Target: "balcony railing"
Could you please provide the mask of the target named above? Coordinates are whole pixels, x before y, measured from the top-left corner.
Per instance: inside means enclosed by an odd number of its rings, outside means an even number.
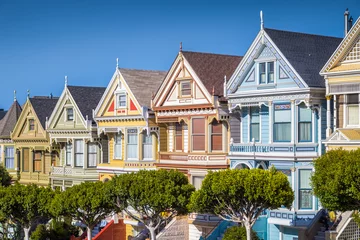
[[[85,169],[81,168],[74,168],[70,166],[61,166],[57,167],[53,166],[55,167],[51,167],[51,176],[85,176],[94,175],[98,175],[96,169],[97,168],[89,168]]]
[[[20,181],[23,182],[35,183],[44,182],[48,182],[49,180],[49,175],[44,173],[38,172],[22,172],[20,175]]]
[[[274,143],[270,144],[252,143],[239,143],[241,144],[235,143],[237,144],[231,144],[230,147],[230,155],[238,153],[267,153],[271,152],[294,153],[315,152],[314,153],[318,151],[318,144],[316,143],[300,143],[296,144],[288,143]]]

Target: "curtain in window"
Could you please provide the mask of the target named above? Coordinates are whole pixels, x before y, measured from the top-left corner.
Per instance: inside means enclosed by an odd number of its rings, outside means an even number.
[[[153,159],[152,152],[152,136],[150,135],[148,136],[147,134],[143,134],[143,159]]]
[[[78,167],[83,167],[84,161],[83,150],[84,152],[84,141],[82,140],[75,140],[75,166]]]
[[[98,148],[96,143],[89,143],[88,146],[88,167],[96,167],[97,163],[97,152]]]
[[[291,141],[291,111],[289,107],[289,105],[275,105],[274,118],[274,127],[273,131],[274,137],[274,141],[279,141],[286,142]]]
[[[138,142],[138,137],[137,130],[133,129],[129,129],[128,131],[128,135],[127,152],[127,158],[130,159],[138,159],[138,150],[137,146]]]
[[[42,152],[40,151],[35,151],[33,155],[34,159],[33,160],[33,171],[36,172],[41,172],[41,166]]]
[[[265,63],[260,63],[259,66],[259,75],[260,83],[266,83],[266,70]]]
[[[70,143],[66,143],[66,165],[69,166],[71,165],[72,159],[72,144]]]
[[[122,157],[122,146],[121,139],[122,141],[121,137],[122,139],[121,133],[119,133],[115,135],[115,139],[114,150],[115,159],[121,159]]]
[[[269,62],[267,63],[268,79],[268,83],[273,83],[274,81],[274,62]]]
[[[312,110],[306,107],[305,104],[302,103],[299,107],[299,122],[298,137],[300,142],[304,142],[304,141],[308,142],[312,141],[312,129],[311,131],[312,123]]]
[[[311,186],[310,184],[311,180],[310,179],[312,171],[313,170],[299,170],[299,175],[300,180],[299,185],[299,208],[302,209],[311,209],[312,207],[312,199],[313,199]]]
[[[6,147],[5,150],[5,167],[9,169],[13,169],[14,167],[14,148],[12,147]]]
[[[359,125],[359,106],[358,104],[356,105],[349,105],[347,106],[348,110],[348,125]]]
[[[193,150],[198,151],[204,151],[205,149],[205,119],[203,118],[193,118],[192,121],[192,142]]]

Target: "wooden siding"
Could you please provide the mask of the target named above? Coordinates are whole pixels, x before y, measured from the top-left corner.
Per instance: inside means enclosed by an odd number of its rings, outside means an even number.
[[[233,139],[233,143],[240,143],[241,141],[241,119],[240,114],[239,112],[235,112],[230,114],[230,121],[229,119],[230,126],[231,138]]]

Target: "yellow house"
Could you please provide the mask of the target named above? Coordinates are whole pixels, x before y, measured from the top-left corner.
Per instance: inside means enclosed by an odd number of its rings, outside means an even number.
[[[360,105],[360,18],[359,18],[347,34],[336,50],[323,68],[320,74],[324,76],[326,83],[327,113],[327,137],[324,143],[328,150],[340,148],[350,150],[357,149],[360,145],[360,113],[359,109]]]
[[[154,71],[127,69],[117,68],[103,95],[95,111],[95,119],[97,123],[99,136],[108,140],[107,146],[103,144],[103,148],[108,148],[108,151],[103,150],[104,155],[101,162],[97,165],[100,180],[105,181],[115,174],[119,174],[136,171],[140,169],[155,169],[154,164],[158,157],[158,151],[159,129],[155,122],[154,113],[149,109],[152,94],[156,91],[166,73],[159,71]]]
[[[57,102],[58,98],[42,96],[43,97],[38,97],[28,98],[23,107],[23,110],[17,122],[11,135],[11,137],[15,144],[15,150],[18,157],[18,163],[20,179],[19,182],[23,184],[27,184],[34,183],[43,186],[49,185],[49,180],[50,168],[52,164],[58,161],[58,151],[53,151],[51,147],[48,133],[45,131],[48,117],[49,117]]]
[[[10,136],[19,117],[21,113],[21,107],[15,97],[14,101],[8,111],[1,111],[0,114],[0,162],[7,170],[15,181],[17,178],[18,167],[16,155],[14,149],[14,144]]]

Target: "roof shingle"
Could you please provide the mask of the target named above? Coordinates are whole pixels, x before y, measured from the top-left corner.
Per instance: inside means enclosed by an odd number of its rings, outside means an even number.
[[[44,130],[46,128],[45,125],[47,116],[48,117],[50,117],[53,110],[54,109],[59,98],[57,97],[38,96],[29,99],[32,106]]]
[[[0,138],[5,139],[3,138],[9,139],[10,137],[10,132],[12,132],[21,113],[22,109],[18,102],[19,101],[14,101],[10,108],[6,113],[4,117],[0,120]]]

